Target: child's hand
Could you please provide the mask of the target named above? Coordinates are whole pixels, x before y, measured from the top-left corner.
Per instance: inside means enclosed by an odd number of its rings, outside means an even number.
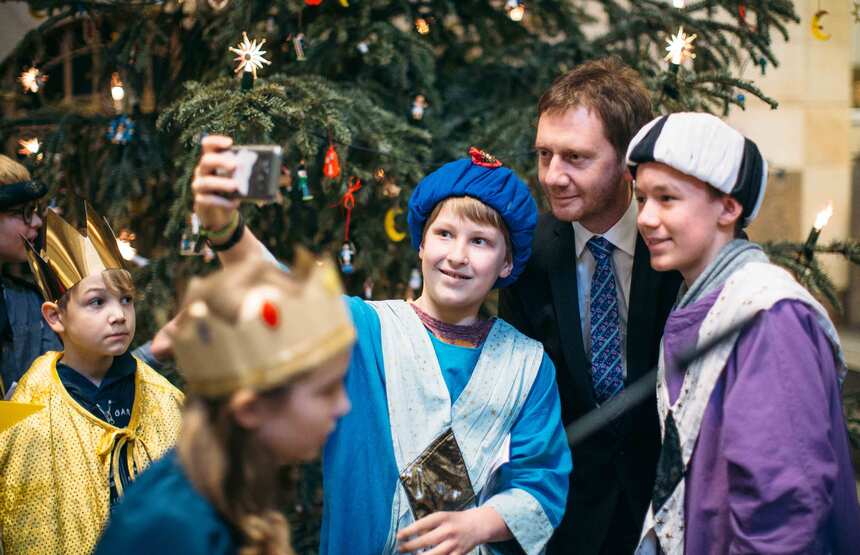
[[[195,169],[192,184],[192,190],[194,194],[194,211],[198,216],[203,227],[212,230],[220,230],[229,224],[234,213],[238,208],[239,200],[224,197],[235,192],[238,188],[236,181],[231,177],[235,167],[235,160],[232,154],[226,151],[232,144],[232,139],[226,136],[210,135],[201,140],[201,157]]]
[[[511,535],[504,522],[494,509],[480,507],[458,512],[439,512],[426,516],[400,531],[397,536],[400,553],[413,552],[423,548],[434,548],[425,555],[464,555],[479,545],[494,541],[509,539]]]

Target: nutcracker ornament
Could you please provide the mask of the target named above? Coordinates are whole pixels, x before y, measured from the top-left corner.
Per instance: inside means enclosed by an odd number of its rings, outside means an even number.
[[[308,176],[304,160],[301,160],[298,167],[297,172],[298,183],[302,196],[302,201],[309,201],[314,198],[308,187]]]

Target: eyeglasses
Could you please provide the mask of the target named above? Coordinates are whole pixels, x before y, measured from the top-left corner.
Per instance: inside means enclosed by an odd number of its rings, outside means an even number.
[[[33,220],[34,215],[41,212],[39,205],[33,202],[28,202],[28,203],[5,210],[3,212],[10,215],[20,217],[26,225],[31,225]]]

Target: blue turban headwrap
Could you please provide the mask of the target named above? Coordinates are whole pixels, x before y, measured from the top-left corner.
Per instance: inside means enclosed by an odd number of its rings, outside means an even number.
[[[413,247],[417,250],[421,244],[425,223],[437,204],[448,197],[472,197],[495,209],[503,219],[508,229],[512,247],[512,271],[508,277],[498,279],[493,287],[501,288],[512,284],[524,270],[531,253],[533,234],[537,218],[536,204],[526,184],[509,168],[478,163],[474,159],[461,159],[448,163],[425,177],[417,186],[410,197],[408,211],[408,223]]]

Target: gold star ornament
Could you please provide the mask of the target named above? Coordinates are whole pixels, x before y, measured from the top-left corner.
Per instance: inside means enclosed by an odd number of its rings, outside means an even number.
[[[272,63],[262,56],[267,52],[261,49],[266,40],[264,38],[258,42],[256,39],[252,41],[248,38],[247,33],[243,32],[243,41],[235,47],[231,47],[229,50],[237,55],[234,59],[238,64],[234,73],[239,73],[243,71],[252,73],[255,80],[257,77],[256,69],[262,69],[264,64],[270,65]]]
[[[695,59],[692,42],[698,37],[695,34],[688,36],[684,33],[683,27],[680,27],[677,34],[666,40],[667,44],[666,50],[668,53],[664,59],[676,65],[680,65],[685,61]]]

